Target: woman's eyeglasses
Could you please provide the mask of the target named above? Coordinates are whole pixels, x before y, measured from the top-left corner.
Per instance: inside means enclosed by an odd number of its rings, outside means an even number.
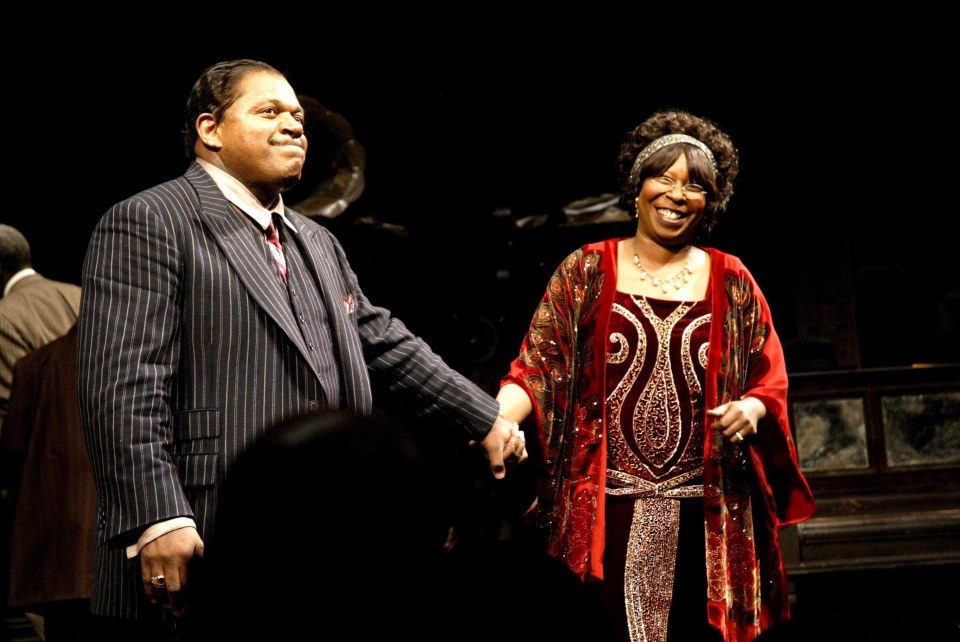
[[[706,194],[706,189],[700,185],[695,183],[690,183],[682,184],[665,175],[650,178],[655,184],[671,193],[675,187],[679,187],[684,196],[688,199],[693,200],[704,198]]]

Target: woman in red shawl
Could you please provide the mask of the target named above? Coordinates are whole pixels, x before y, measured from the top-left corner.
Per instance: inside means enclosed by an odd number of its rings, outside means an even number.
[[[533,414],[545,459],[547,475],[538,493],[537,514],[551,552],[598,589],[623,640],[644,641],[719,639],[742,641],[789,617],[787,587],[776,530],[808,518],[814,509],[810,490],[798,467],[787,415],[787,380],[782,350],[761,290],[738,258],[694,242],[711,229],[727,206],[739,161],[731,140],[714,123],[678,110],[656,113],[628,134],[620,153],[623,204],[637,214],[636,235],[587,245],[570,254],[552,276],[517,357],[497,394],[503,416],[520,423]]]

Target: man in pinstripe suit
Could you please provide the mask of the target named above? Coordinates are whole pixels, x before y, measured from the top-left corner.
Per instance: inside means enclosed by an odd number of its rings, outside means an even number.
[[[185,141],[193,161],[184,176],[147,190],[115,205],[102,217],[93,234],[83,269],[84,294],[79,321],[80,407],[98,488],[98,539],[92,607],[95,615],[136,621],[111,629],[116,638],[175,639],[190,635],[183,614],[189,605],[189,578],[212,526],[219,483],[237,457],[252,441],[280,419],[307,411],[342,408],[368,414],[372,407],[372,382],[379,384],[426,423],[484,449],[496,477],[504,476],[504,461],[525,459],[526,453],[518,427],[499,416],[497,402],[448,366],[397,320],[365,298],[338,242],[322,227],[284,206],[281,193],[299,180],[308,144],[303,133],[303,111],[285,77],[264,62],[241,60],[215,64],[204,71],[188,99]],[[309,549],[309,534],[288,532],[289,544]]]

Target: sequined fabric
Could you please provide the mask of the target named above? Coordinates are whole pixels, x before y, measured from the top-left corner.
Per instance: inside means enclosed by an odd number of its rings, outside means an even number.
[[[546,293],[536,311],[518,360],[522,365],[522,385],[535,399],[534,406],[540,428],[539,433],[548,469],[552,471],[538,500],[541,524],[549,535],[548,551],[582,574],[590,563],[591,539],[602,500],[601,469],[594,456],[603,442],[603,411],[602,388],[588,383],[600,373],[594,366],[593,352],[595,317],[603,284],[603,275],[597,272],[599,254],[577,251],[567,257],[549,281]],[[596,395],[584,395],[583,391],[596,388]]]
[[[768,586],[761,587],[760,568],[752,561],[758,558],[755,543],[748,453],[744,444],[730,444],[717,432],[709,443],[705,484],[705,510],[708,538],[707,543],[708,601],[724,606],[723,618],[738,634],[737,639],[753,639],[761,630],[761,592],[764,588],[781,602],[785,593],[783,572],[768,576]],[[762,311],[748,280],[742,276],[728,275],[723,282],[728,306],[723,322],[724,339],[717,379],[718,404],[741,398],[747,390],[747,379],[750,368],[763,352],[769,327],[761,321]]]
[[[635,642],[662,642],[666,640],[668,619],[673,587],[679,528],[679,502],[671,499],[656,497],[636,501],[628,546],[624,582],[626,612],[630,639]]]

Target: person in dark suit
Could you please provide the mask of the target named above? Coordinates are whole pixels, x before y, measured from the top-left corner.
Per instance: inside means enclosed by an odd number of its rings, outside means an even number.
[[[96,493],[91,466],[84,441],[77,400],[76,326],[66,334],[25,356],[16,363],[8,412],[0,439],[0,468],[12,481],[10,488],[14,506],[10,550],[8,607],[40,615],[43,619],[44,639],[51,642],[68,640],[78,642],[91,639],[90,599],[92,582]]]
[[[115,205],[101,218],[92,235],[83,269],[84,296],[79,321],[80,407],[98,490],[97,543],[92,608],[96,615],[134,622],[127,625],[111,622],[116,637],[171,638],[189,635],[189,619],[181,618],[190,605],[190,578],[211,529],[221,480],[252,441],[283,418],[309,411],[347,409],[364,415],[372,411],[374,387],[387,391],[394,405],[408,409],[434,438],[481,445],[496,478],[505,475],[505,461],[525,459],[526,449],[517,425],[498,416],[498,402],[448,366],[385,309],[375,307],[365,298],[338,242],[326,229],[285,206],[281,194],[299,180],[307,151],[302,109],[290,84],[275,68],[256,60],[235,60],[212,65],[198,78],[187,104],[185,143],[192,161],[184,176],[139,193]],[[309,533],[286,533],[291,545],[304,547],[304,567],[313,563]],[[238,592],[238,604],[246,604],[250,593],[270,587],[246,587]]]
[[[63,335],[76,323],[80,304],[80,289],[77,285],[45,279],[32,268],[30,246],[23,234],[9,225],[0,224],[0,290],[4,296],[0,300],[0,429],[10,393],[14,365],[21,357]]]

